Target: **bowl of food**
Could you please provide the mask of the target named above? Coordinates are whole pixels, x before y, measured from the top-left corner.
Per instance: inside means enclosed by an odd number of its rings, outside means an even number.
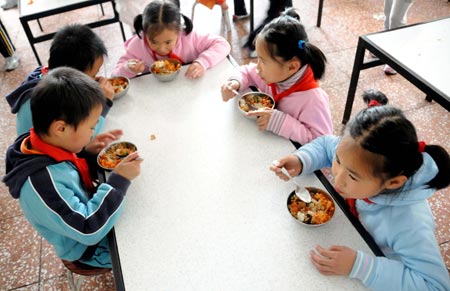
[[[130,81],[127,77],[123,76],[117,76],[109,78],[108,77],[108,81],[112,86],[115,92],[114,99],[118,99],[125,95],[127,92],[129,88],[129,85]]]
[[[120,141],[116,142],[113,142],[101,150],[97,157],[97,162],[99,166],[106,170],[113,170],[125,157],[134,152],[137,151],[137,147],[133,143],[125,141]]]
[[[289,212],[294,219],[303,225],[310,226],[320,226],[325,224],[329,222],[333,216],[335,211],[335,204],[333,200],[329,194],[323,190],[318,188],[312,187],[304,187],[311,193],[312,200],[310,203],[306,203],[298,198],[293,191],[289,196],[287,200],[287,205]]]
[[[255,117],[251,117],[247,116],[248,112],[264,109],[273,109],[275,106],[275,102],[272,96],[262,92],[249,92],[242,95],[238,100],[238,108],[240,112],[246,116],[250,118],[257,118]]]
[[[169,58],[169,59],[158,60],[153,63],[150,69],[151,72],[158,80],[162,82],[166,82],[174,80],[179,73],[180,69],[181,69],[182,63],[178,60]]]

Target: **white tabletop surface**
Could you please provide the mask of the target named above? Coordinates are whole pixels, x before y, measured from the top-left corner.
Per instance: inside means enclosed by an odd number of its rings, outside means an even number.
[[[76,3],[85,2],[89,2],[86,0],[33,0],[31,5],[29,0],[20,0],[20,14],[21,16],[25,16],[37,13],[54,9],[65,6],[71,5]]]
[[[414,73],[432,86],[450,99],[450,84],[449,80],[450,72],[450,18],[444,19],[407,27],[395,30],[367,35],[367,39],[400,63],[402,67]]]
[[[236,74],[236,70],[226,59],[197,80],[189,80],[184,77],[185,66],[175,82],[159,83],[152,74],[131,80],[128,94],[116,101],[107,118],[106,128],[124,128],[124,140],[134,141],[143,159],[141,175],[133,181],[128,192],[124,211],[115,228],[121,266],[126,290],[348,290],[366,290],[359,281],[337,276],[323,276],[316,271],[309,259],[309,251],[319,244],[325,247],[335,244],[345,245],[371,253],[369,248],[341,211],[337,209],[334,217],[327,226],[309,228],[301,225],[291,217],[287,209],[287,197],[293,189],[293,185],[277,178],[268,168],[272,161],[293,151],[294,147],[290,142],[269,132],[258,131],[255,121],[246,118],[238,112],[234,101],[223,103],[220,93],[220,85],[230,76]],[[324,188],[316,177],[312,175],[299,180],[304,184]],[[154,133],[156,140],[149,138]]]

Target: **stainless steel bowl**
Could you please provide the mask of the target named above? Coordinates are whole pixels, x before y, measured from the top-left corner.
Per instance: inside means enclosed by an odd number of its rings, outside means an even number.
[[[130,82],[129,78],[128,78],[124,76],[114,76],[116,77],[112,77],[108,78],[108,82],[113,86],[115,92],[114,99],[115,100],[116,100],[124,96],[127,92],[129,88]],[[120,84],[123,84],[126,83],[126,86]]]
[[[174,80],[178,75],[180,71],[182,65],[180,61],[175,59],[162,59],[164,60],[159,60],[154,62],[151,67],[150,70],[151,72],[159,81],[164,82],[168,82]],[[167,63],[165,62],[169,62],[175,65],[177,69],[173,71],[167,69],[165,64]]]
[[[97,162],[99,166],[106,170],[113,170],[117,165],[119,163],[127,156],[131,153],[137,151],[137,147],[133,143],[125,141],[118,141],[111,143],[101,150],[97,157]]]
[[[247,92],[239,97],[237,104],[238,110],[245,116],[252,119],[256,119],[256,117],[254,116],[248,116],[247,113],[253,111],[266,108],[273,109],[275,106],[275,102],[273,98],[273,97],[268,94],[261,92]],[[270,99],[272,105],[268,107],[263,105],[259,103],[251,105],[253,103],[248,101],[251,100],[255,98],[261,98]]]
[[[331,200],[331,205],[329,209],[328,215],[331,217],[326,221],[321,223],[312,223],[312,217],[305,214],[305,218],[303,221],[297,211],[297,215],[291,208],[293,203],[297,203],[297,205],[300,203],[305,203],[298,198],[293,191],[289,196],[287,200],[287,207],[290,214],[296,221],[305,226],[314,227],[321,226],[327,224],[333,218],[335,211],[336,206],[330,194],[323,190],[315,187],[304,187],[309,191],[312,196],[316,193],[323,194],[329,202]],[[311,203],[315,203],[316,201],[313,196],[313,200]]]

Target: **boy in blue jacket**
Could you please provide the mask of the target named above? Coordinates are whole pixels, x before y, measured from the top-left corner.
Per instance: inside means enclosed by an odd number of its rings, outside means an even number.
[[[53,245],[58,256],[66,261],[78,261],[96,267],[111,268],[111,263],[106,236],[118,219],[122,211],[126,193],[132,179],[140,174],[140,160],[137,152],[132,153],[121,162],[104,183],[95,188],[90,170],[86,159],[80,157],[77,153],[82,153],[88,158],[94,158],[103,147],[120,136],[123,131],[115,130],[101,134],[92,139],[95,127],[101,114],[105,101],[101,90],[96,82],[81,72],[70,68],[63,67],[53,70],[41,80],[34,90],[30,102],[34,127],[29,131],[19,136],[8,149],[6,156],[6,174],[3,179],[13,197],[19,200],[23,213],[33,227],[47,240]]]
[[[104,119],[113,104],[114,90],[111,84],[103,77],[97,76],[107,54],[107,50],[101,38],[97,35],[87,25],[73,24],[64,27],[57,32],[54,37],[50,49],[50,54],[48,62],[48,66],[40,66],[30,73],[20,86],[6,96],[7,101],[11,108],[11,112],[16,115],[16,130],[18,135],[25,133],[33,126],[31,117],[30,104],[30,98],[32,90],[49,70],[63,66],[71,67],[83,72],[98,82],[106,99],[99,122],[96,126],[95,134],[100,133],[104,123]]]

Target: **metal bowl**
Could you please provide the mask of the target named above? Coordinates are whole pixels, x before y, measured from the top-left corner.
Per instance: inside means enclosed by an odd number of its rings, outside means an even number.
[[[178,75],[180,71],[182,64],[179,60],[169,58],[169,59],[158,60],[153,63],[150,69],[151,72],[159,81],[164,82],[168,82],[174,80]]]
[[[321,226],[327,224],[331,220],[334,215],[335,209],[335,204],[333,198],[328,193],[321,189],[313,187],[305,187],[310,193],[313,199],[312,203],[306,203],[302,201],[296,196],[294,191],[290,194],[287,200],[287,207],[290,214],[296,221],[305,226],[314,227]],[[322,200],[318,207],[324,206],[324,210],[314,210],[309,213],[305,213],[307,209],[303,208],[305,205],[309,208],[314,209],[314,206],[317,206],[319,201],[318,196],[323,195],[320,200]],[[326,203],[322,203],[323,200]],[[314,213],[316,214],[310,215],[310,214]]]
[[[130,81],[128,77],[122,76],[116,76],[107,79],[110,84],[111,84],[113,88],[115,93],[114,97],[114,101],[124,96],[127,92],[129,88]]]
[[[239,97],[237,104],[238,110],[245,116],[252,119],[256,119],[256,116],[248,116],[247,113],[253,111],[261,109],[273,109],[275,106],[275,102],[272,96],[268,94],[261,92],[248,92]]]
[[[112,170],[127,156],[133,152],[137,151],[137,147],[133,143],[125,141],[120,141],[116,142],[113,142],[101,150],[97,157],[97,162],[99,166],[106,170]]]

